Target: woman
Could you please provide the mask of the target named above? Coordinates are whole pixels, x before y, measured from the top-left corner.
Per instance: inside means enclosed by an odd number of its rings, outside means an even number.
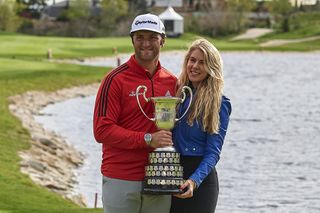
[[[217,49],[208,41],[204,39],[197,39],[190,47],[185,57],[182,72],[179,78],[179,87],[176,95],[181,95],[181,90],[183,86],[187,85],[192,88],[194,96],[190,109],[186,116],[176,123],[173,133],[174,144],[176,149],[181,155],[181,164],[184,168],[184,176],[185,182],[181,187],[184,193],[174,195],[172,199],[171,213],[186,213],[190,212],[213,213],[216,207],[218,197],[219,189],[217,173],[215,167],[218,161],[229,122],[229,118],[231,111],[231,105],[229,99],[222,95],[223,89],[222,59]],[[186,110],[190,100],[186,99],[184,103],[179,106],[178,111],[180,115]]]

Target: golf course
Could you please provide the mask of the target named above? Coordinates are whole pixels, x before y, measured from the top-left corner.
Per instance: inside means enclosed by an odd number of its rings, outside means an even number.
[[[30,133],[22,126],[21,121],[10,113],[9,106],[10,102],[9,97],[29,91],[44,91],[51,92],[59,89],[90,84],[99,82],[111,68],[87,66],[55,62],[56,59],[72,59],[81,60],[86,58],[114,56],[114,48],[119,53],[131,53],[133,50],[130,37],[84,38],[47,37],[26,35],[14,33],[6,33],[0,32],[0,39],[0,154],[0,213],[13,213],[24,212],[28,213],[57,212],[65,213],[74,212],[102,212],[102,209],[95,209],[83,208],[51,191],[36,184],[26,175],[21,173],[19,152],[29,149],[31,140]],[[207,38],[221,51],[299,51],[306,52],[313,51],[318,55],[320,48],[320,37],[313,40],[284,44],[276,46],[261,46],[262,43],[277,39],[299,39],[318,36],[320,35],[319,29],[311,28],[282,34],[272,33],[253,39],[232,41],[231,37],[223,38]],[[179,50],[185,51],[190,43],[200,36],[188,33],[178,38],[168,38],[162,51]],[[48,50],[52,51],[52,58],[48,59]]]

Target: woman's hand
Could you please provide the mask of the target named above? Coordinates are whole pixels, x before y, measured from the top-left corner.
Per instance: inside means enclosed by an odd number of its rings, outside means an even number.
[[[196,185],[194,181],[190,179],[189,179],[182,185],[181,185],[180,189],[185,192],[181,194],[174,194],[173,196],[184,199],[185,198],[191,198],[193,196],[193,192],[196,187]]]

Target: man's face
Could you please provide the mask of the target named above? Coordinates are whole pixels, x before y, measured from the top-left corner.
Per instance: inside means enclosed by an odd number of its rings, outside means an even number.
[[[156,59],[159,55],[160,49],[164,42],[160,34],[154,32],[148,31],[138,31],[133,33],[133,44],[135,51],[135,56],[137,60],[144,61],[151,61]]]

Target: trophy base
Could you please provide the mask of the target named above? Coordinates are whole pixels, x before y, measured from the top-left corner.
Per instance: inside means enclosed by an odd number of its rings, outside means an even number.
[[[180,194],[184,192],[179,188],[172,188],[169,186],[162,186],[158,188],[150,188],[144,187],[142,193],[147,194],[164,195]]]
[[[180,154],[175,151],[174,147],[166,147],[162,148],[158,148],[149,154],[149,164],[145,168],[145,178],[143,182],[143,193],[160,194],[170,194],[183,193],[180,189],[181,185],[184,183],[183,174],[183,168],[180,164]]]

